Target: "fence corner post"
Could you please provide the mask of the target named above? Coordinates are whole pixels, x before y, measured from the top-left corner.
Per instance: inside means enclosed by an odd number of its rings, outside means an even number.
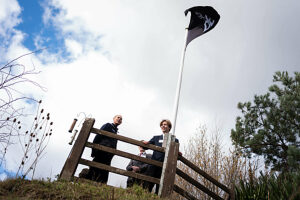
[[[89,137],[91,130],[92,129],[95,122],[95,119],[91,118],[86,118],[83,124],[79,134],[76,140],[68,157],[63,167],[59,178],[63,180],[69,180],[73,177],[78,165],[80,159],[84,150],[85,146],[86,143]]]
[[[174,183],[175,179],[177,163],[177,159],[179,150],[179,144],[174,141],[171,141],[168,156],[164,162],[166,162],[165,173],[162,175],[161,180],[162,178],[159,191],[159,195],[163,198],[168,197],[172,194],[173,190]]]

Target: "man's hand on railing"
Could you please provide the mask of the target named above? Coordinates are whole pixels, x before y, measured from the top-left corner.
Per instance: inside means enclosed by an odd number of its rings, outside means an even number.
[[[149,144],[149,141],[143,141],[145,140],[141,141],[145,144]]]

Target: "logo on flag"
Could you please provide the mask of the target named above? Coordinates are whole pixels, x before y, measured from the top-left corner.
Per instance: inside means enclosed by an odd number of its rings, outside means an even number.
[[[193,7],[188,9],[184,12],[186,16],[189,12],[191,12],[191,16],[190,23],[188,29],[188,34],[186,44],[186,46],[194,39],[203,34],[211,30],[215,27],[218,22],[220,18],[220,16],[215,9],[209,6],[204,6],[206,7],[200,6],[196,6],[198,7]]]

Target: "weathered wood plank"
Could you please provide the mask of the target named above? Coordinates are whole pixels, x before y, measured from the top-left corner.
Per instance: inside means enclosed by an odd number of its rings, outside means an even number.
[[[170,145],[168,157],[166,158],[165,159],[166,165],[165,172],[163,176],[161,176],[161,182],[159,190],[159,194],[160,194],[162,198],[167,197],[171,195],[173,191],[173,187],[175,179],[177,162],[177,158],[179,149],[179,144],[174,141],[170,143]]]
[[[177,174],[188,182],[190,183],[207,194],[214,199],[219,200],[223,200],[223,199],[213,192],[208,189],[200,183],[191,177],[189,176],[181,170],[177,168],[176,170],[176,174]]]
[[[184,197],[189,200],[199,200],[192,195],[175,184],[174,183],[174,187],[173,187],[175,192],[176,192]]]
[[[86,143],[86,147],[93,148],[99,150],[105,151],[113,154],[116,155],[127,158],[140,161],[145,163],[157,166],[162,167],[163,163],[161,162],[139,156],[135,155],[122,151],[118,150],[108,147],[97,144],[92,143],[88,142]]]
[[[178,156],[178,160],[179,160],[185,164],[196,172],[203,176],[205,178],[210,181],[217,186],[223,190],[228,193],[231,193],[229,188],[224,185],[223,184],[219,182],[204,171],[202,170],[191,162],[182,156]]]
[[[81,157],[84,150],[85,144],[88,139],[91,130],[95,122],[95,119],[91,118],[87,118],[84,122],[79,134],[68,157],[62,170],[60,175],[60,179],[69,180],[73,177],[78,165],[79,160]]]
[[[143,180],[151,182],[157,184],[159,184],[159,179],[157,178],[155,178],[141,174],[129,171],[128,171],[114,167],[100,163],[92,161],[91,161],[84,159],[80,159],[79,163],[85,165],[101,169],[118,174],[126,176],[128,176]]]
[[[147,144],[147,145],[140,141],[133,139],[120,135],[112,133],[98,129],[94,128],[92,128],[91,132],[96,134],[100,134],[113,138],[117,139],[124,142],[140,146],[145,147],[145,148],[161,152],[163,152],[165,151],[164,148],[149,144]]]

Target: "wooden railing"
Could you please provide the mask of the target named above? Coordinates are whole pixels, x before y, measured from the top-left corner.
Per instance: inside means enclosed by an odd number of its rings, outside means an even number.
[[[224,185],[220,183],[195,165],[182,156],[178,156],[179,144],[174,142],[171,142],[170,150],[168,158],[165,162],[167,163],[164,179],[161,182],[160,179],[133,172],[92,161],[81,158],[83,152],[85,147],[100,150],[130,159],[137,160],[142,162],[160,167],[164,164],[161,162],[146,158],[141,157],[122,151],[101,145],[88,142],[88,140],[90,133],[101,134],[130,144],[144,147],[156,151],[165,152],[164,148],[149,144],[147,145],[140,141],[130,138],[94,128],[95,119],[87,118],[84,123],[63,168],[60,175],[60,179],[69,180],[73,178],[78,165],[79,164],[85,165],[109,171],[110,172],[143,180],[157,184],[161,184],[161,197],[166,197],[170,196],[173,190],[188,199],[194,200],[196,198],[178,186],[174,184],[175,174],[177,174],[188,182],[215,199],[223,199],[216,194],[208,189],[200,183],[192,178],[176,167],[177,165],[177,160],[179,160],[199,174],[229,194],[229,199],[234,199],[234,193]]]
[[[219,182],[204,171],[182,156],[179,156],[178,159],[179,160],[198,174],[202,176],[207,180],[208,180],[216,186],[218,187],[228,194],[228,199],[232,200],[236,199],[234,197],[234,190],[232,190],[227,187],[221,183]],[[224,199],[219,196],[213,192],[211,191],[196,180],[191,177],[185,173],[181,170],[177,168],[176,170],[176,174],[191,184],[205,193],[214,199],[220,200]],[[194,197],[190,194],[176,186],[174,189],[175,191],[188,199],[197,199]]]

